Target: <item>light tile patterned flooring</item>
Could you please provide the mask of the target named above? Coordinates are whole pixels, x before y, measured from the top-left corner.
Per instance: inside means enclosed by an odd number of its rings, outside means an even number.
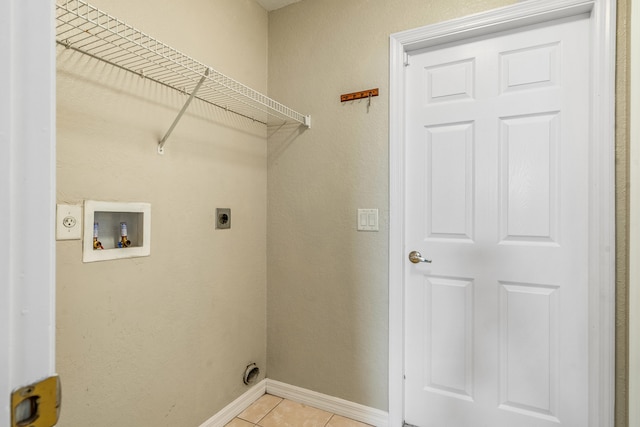
[[[267,394],[261,397],[224,427],[342,427],[372,427],[367,424],[359,422],[334,414],[315,408]]]

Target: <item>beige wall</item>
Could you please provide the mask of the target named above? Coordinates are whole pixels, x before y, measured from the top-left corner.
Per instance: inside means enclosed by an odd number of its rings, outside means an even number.
[[[635,426],[640,425],[640,274],[640,265],[637,261],[640,253],[640,133],[640,57],[637,53],[640,45],[640,8],[632,7],[630,20],[631,28],[630,46],[636,50],[630,49],[630,60],[631,64],[630,73],[631,88],[630,95],[630,196],[630,206],[631,212],[630,219],[630,260],[637,260],[630,263],[630,298],[629,335],[630,339],[629,376],[629,426]]]
[[[269,14],[269,95],[312,114],[313,128],[299,135],[293,131],[280,130],[269,137],[268,278],[268,377],[378,408],[387,409],[387,365],[388,147],[388,37],[391,33],[503,6],[515,2],[506,0],[448,1],[394,0],[307,0]],[[626,327],[627,215],[626,205],[627,111],[627,0],[621,0],[619,6],[619,41],[617,164],[618,243],[617,304],[618,344],[616,425],[626,425],[627,331]],[[381,228],[379,233],[355,232],[356,208],[380,208]],[[367,112],[366,102],[339,103],[339,94],[379,87],[381,95]]]
[[[268,226],[268,377],[384,410],[388,409],[388,156],[389,34],[513,3],[507,0],[393,0],[305,0],[269,14],[269,96],[312,114],[312,128],[299,135],[292,129],[280,129],[269,137]],[[358,208],[378,208],[380,213],[380,232],[356,232],[356,213]],[[340,94],[380,87],[380,96],[374,99],[368,111],[366,101],[341,104]]]
[[[266,128],[195,101],[168,141],[164,157],[157,154],[156,145],[186,100],[185,96],[72,51],[58,48],[57,195],[59,203],[80,203],[84,199],[150,202],[152,206],[151,257],[83,264],[80,241],[57,242],[57,368],[64,382],[64,402],[60,426],[198,426],[247,389],[241,381],[245,366],[253,360],[266,372]],[[159,2],[151,0],[91,0],[93,4],[182,51],[256,89],[266,91],[268,14],[252,0],[192,0],[177,2]],[[232,208],[232,230],[214,230],[215,207]]]
[[[268,14],[251,0],[193,0],[158,4],[150,0],[92,0],[95,5],[246,84],[264,92],[268,87],[270,96],[313,116],[313,128],[301,133],[297,127],[269,128],[267,145],[265,129],[194,102],[169,141],[165,156],[156,155],[155,146],[184,102],[184,96],[75,53],[58,48],[58,203],[78,203],[85,199],[152,202],[152,257],[82,265],[80,241],[57,242],[58,368],[64,381],[65,399],[61,427],[83,425],[196,426],[247,389],[240,382],[247,362],[256,360],[268,377],[384,410],[387,406],[388,328],[388,38],[391,33],[510,4],[512,0],[305,0]],[[379,233],[355,231],[356,208],[379,208],[381,225]],[[339,94],[375,87],[381,91],[368,110],[365,102],[339,103]],[[214,231],[213,216],[216,206],[233,208],[232,231]],[[618,169],[623,191],[626,183],[625,120],[619,122]],[[618,257],[626,261],[626,234],[619,236]],[[620,97],[626,96],[626,77],[618,75]],[[618,377],[625,380],[625,357],[619,359]],[[626,211],[621,211],[618,230],[626,229]],[[623,338],[626,312],[618,311]],[[618,206],[625,206],[626,191],[618,193]],[[626,289],[626,275],[619,273],[619,288]],[[624,118],[626,101],[621,99],[618,113]],[[624,406],[618,406],[618,419],[624,418]],[[618,305],[625,306],[625,293],[621,292]],[[629,47],[622,45],[621,58]]]
[[[629,210],[630,204],[629,187],[629,107],[630,99],[629,95],[630,81],[629,69],[630,37],[629,25],[631,0],[617,0],[617,52],[616,75],[616,337],[615,374],[616,378],[615,399],[615,418],[617,427],[634,426],[629,424],[629,316],[629,242]]]

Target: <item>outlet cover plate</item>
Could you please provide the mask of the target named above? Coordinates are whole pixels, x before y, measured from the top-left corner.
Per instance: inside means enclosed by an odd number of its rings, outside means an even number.
[[[82,237],[82,205],[69,205],[57,204],[56,227],[56,236],[57,240],[80,240]]]

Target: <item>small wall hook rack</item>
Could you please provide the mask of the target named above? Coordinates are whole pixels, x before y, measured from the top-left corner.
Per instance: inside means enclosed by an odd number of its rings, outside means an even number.
[[[345,94],[341,95],[341,102],[351,101],[365,98],[369,98],[379,96],[379,88],[372,89]]]

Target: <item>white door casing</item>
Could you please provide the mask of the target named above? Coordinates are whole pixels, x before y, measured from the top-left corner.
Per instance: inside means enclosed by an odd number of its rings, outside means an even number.
[[[405,128],[404,69],[405,53],[428,47],[494,33],[500,31],[588,12],[591,16],[588,22],[592,43],[590,99],[595,100],[589,113],[591,125],[589,129],[589,164],[588,227],[589,295],[588,380],[589,426],[612,426],[613,418],[613,331],[614,261],[611,249],[613,241],[613,87],[615,3],[607,1],[591,2],[569,1],[530,1],[521,4],[445,23],[396,34],[391,37],[390,182],[391,227],[390,243],[390,425],[397,426],[403,422],[405,400],[403,383],[404,359],[403,325],[405,312],[403,285],[407,254],[412,248],[408,247],[403,234],[406,226],[404,214],[405,202],[404,195],[406,167],[404,162],[406,153]],[[505,284],[504,292],[536,289],[538,300],[549,302],[552,288],[523,288],[516,284]],[[456,283],[458,297],[468,291],[463,283]],[[452,284],[445,281],[435,288],[437,292]],[[464,123],[458,123],[460,135],[464,135]],[[442,319],[452,315],[445,312]],[[544,122],[545,115],[539,117]]]
[[[55,242],[54,237],[55,205],[55,88],[54,2],[48,0],[9,0],[0,4],[0,54],[4,60],[0,73],[0,191],[0,307],[0,427],[8,427],[10,423],[10,392],[14,389],[29,384],[55,373]]]
[[[418,250],[434,263],[405,264],[405,420],[411,425],[444,427],[587,426],[588,397],[587,384],[588,157],[589,75],[588,17],[584,15],[503,32],[449,46],[428,49],[411,55],[406,80],[406,246]]]

